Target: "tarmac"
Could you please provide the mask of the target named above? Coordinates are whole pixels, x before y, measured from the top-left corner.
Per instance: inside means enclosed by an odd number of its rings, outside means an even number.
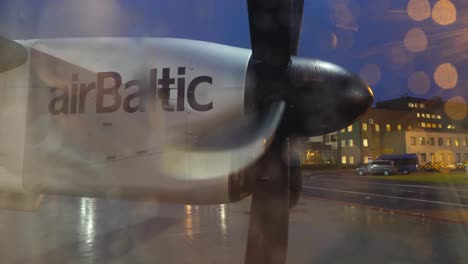
[[[250,198],[232,204],[209,206],[196,206],[72,197],[46,195],[41,206],[36,212],[25,212],[4,210],[0,212],[1,263],[29,263],[84,263],[88,264],[117,263],[244,263],[250,208]],[[291,210],[287,263],[390,263],[394,264],[409,263],[468,263],[468,226],[462,221],[449,221],[412,214],[397,208],[380,207],[376,204],[366,204],[361,202],[360,194],[343,193],[321,190],[322,194],[305,189],[297,206]],[[305,176],[304,187],[324,188],[323,183],[316,183]],[[404,204],[410,200],[375,197],[362,200],[393,199],[392,205]],[[357,183],[355,187],[348,185],[344,191],[359,192],[352,188],[361,188],[360,192],[367,192]],[[339,181],[327,185],[326,189],[337,189],[344,184]],[[436,210],[446,210],[444,206]]]

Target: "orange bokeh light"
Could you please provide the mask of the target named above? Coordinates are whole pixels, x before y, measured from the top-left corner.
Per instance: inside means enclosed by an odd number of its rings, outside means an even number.
[[[360,71],[360,76],[366,83],[370,85],[374,85],[378,83],[380,81],[381,77],[381,71],[379,66],[375,64],[367,64],[363,66]]]
[[[425,94],[429,91],[430,87],[430,80],[429,76],[424,72],[420,71],[419,72],[415,72],[409,77],[408,82],[408,86],[409,90],[416,94],[420,95]]]
[[[414,28],[410,30],[409,30],[406,35],[404,40],[404,44],[406,48],[410,51],[415,52],[419,52],[423,51],[427,48],[428,42],[427,37],[425,33],[422,29],[418,28]]]
[[[453,88],[457,85],[458,81],[458,74],[456,69],[455,66],[450,63],[445,63],[438,66],[434,74],[434,79],[438,86],[442,88],[443,89],[449,89]]]
[[[457,18],[457,12],[456,8],[454,4],[448,0],[439,0],[434,6],[432,12],[432,18],[437,24],[442,25],[447,25],[451,24],[455,22]]]
[[[431,6],[428,0],[410,0],[408,3],[407,9],[407,13],[409,17],[416,21],[422,21],[430,17],[431,15]]]
[[[445,111],[445,112],[451,119],[456,120],[462,120],[466,118],[468,110],[468,107],[464,98],[460,96],[456,96],[448,100],[444,107]]]

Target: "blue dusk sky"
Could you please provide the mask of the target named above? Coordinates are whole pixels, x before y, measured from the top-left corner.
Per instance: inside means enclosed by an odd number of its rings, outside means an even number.
[[[339,64],[361,75],[372,87],[378,101],[406,95],[427,98],[439,95],[446,99],[468,100],[468,0],[306,0],[299,51],[299,56],[318,58]],[[194,39],[241,47],[250,48],[246,0],[112,0],[0,0],[0,36],[15,39],[76,37],[169,37]]]

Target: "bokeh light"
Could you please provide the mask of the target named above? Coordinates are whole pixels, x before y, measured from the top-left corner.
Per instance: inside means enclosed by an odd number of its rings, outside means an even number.
[[[360,73],[360,77],[369,85],[375,85],[380,81],[381,77],[381,70],[379,66],[375,64],[366,64],[361,68]]]
[[[52,3],[43,2],[43,8],[37,11],[40,18],[37,25],[38,31],[44,34],[51,32],[55,28],[50,26],[56,24],[58,20],[63,23],[67,20],[67,31],[75,32],[79,35],[83,34],[87,36],[93,36],[112,35],[112,32],[118,32],[119,28],[126,27],[126,19],[121,16],[124,11],[123,5],[114,0],[104,0],[100,1],[88,0],[79,1],[67,0],[63,0]],[[57,35],[57,32],[52,33]]]
[[[429,91],[430,87],[430,79],[428,75],[424,72],[420,71],[411,74],[408,80],[408,87],[410,91],[416,94],[420,95],[425,94]]]
[[[339,2],[334,5],[333,12],[333,17],[338,27],[349,28],[355,28],[356,26],[355,19],[351,11],[345,2]]]
[[[432,19],[438,24],[443,25],[447,25],[451,24],[455,22],[457,18],[457,12],[456,8],[454,4],[448,0],[439,0],[434,6],[432,12]]]
[[[408,50],[401,46],[395,46],[393,47],[392,47],[389,54],[390,58],[394,64],[401,65],[410,63],[413,59],[414,58],[413,53],[409,52]]]
[[[423,51],[427,48],[428,40],[427,42],[427,37],[425,33],[422,29],[418,28],[413,28],[406,33],[404,40],[404,44],[407,49],[413,52],[419,52]]]
[[[337,39],[337,48],[343,49],[347,49],[351,48],[354,44],[355,39],[354,34],[354,32],[349,30],[340,30],[336,32],[335,35]]]
[[[319,31],[316,33],[318,37],[318,45],[321,51],[329,51],[337,48],[338,43],[338,39],[336,35],[332,32],[323,30],[324,31]]]
[[[335,33],[331,33],[332,41],[331,45],[333,46],[331,47],[336,49],[338,45],[338,38]]]
[[[407,13],[409,17],[416,21],[422,21],[430,17],[431,15],[431,6],[428,0],[410,0],[408,3],[407,9]]]
[[[443,89],[449,89],[453,88],[457,85],[458,81],[458,74],[456,69],[455,66],[450,63],[445,63],[438,66],[434,74],[434,79],[438,86],[442,88]]]
[[[455,96],[448,100],[444,106],[445,112],[451,119],[456,120],[462,120],[466,118],[468,110],[468,107],[464,98],[460,96]]]

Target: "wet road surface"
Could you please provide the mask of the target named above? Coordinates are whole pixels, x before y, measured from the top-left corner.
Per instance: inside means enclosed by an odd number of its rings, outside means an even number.
[[[307,196],[345,202],[389,210],[418,214],[428,217],[434,217],[452,221],[468,223],[468,186],[452,186],[440,184],[427,184],[382,180],[360,176],[356,176],[353,172],[305,172],[303,180],[304,184],[304,194]]]
[[[247,236],[250,198],[234,204],[211,206],[198,206],[159,204],[154,202],[138,202],[55,196],[45,196],[42,206],[37,212],[0,211],[1,264],[46,263],[143,263],[243,263]],[[357,206],[353,203],[314,197],[307,190],[291,213],[287,263],[468,263],[468,229],[466,225],[408,216]],[[329,183],[321,183],[320,188],[337,188]],[[362,191],[361,184],[352,185]],[[303,186],[313,186],[307,181]]]

